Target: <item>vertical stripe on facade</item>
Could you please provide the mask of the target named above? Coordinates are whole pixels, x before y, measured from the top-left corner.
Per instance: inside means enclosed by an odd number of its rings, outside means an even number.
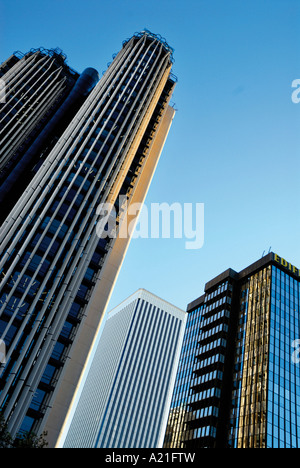
[[[107,253],[112,245],[111,241],[99,239],[96,225],[99,220],[97,209],[100,204],[108,202],[115,203],[121,190],[127,189],[130,202],[129,183],[125,179],[134,166],[138,171],[139,161],[134,162],[136,156],[147,158],[147,151],[157,132],[151,120],[153,116],[159,123],[165,114],[174,84],[170,79],[171,60],[169,51],[161,41],[146,34],[139,34],[128,41],[84,103],[54,147],[0,229],[1,241],[0,250],[0,286],[1,290],[0,317],[4,317],[0,336],[7,344],[7,366],[1,370],[0,406],[9,422],[10,432],[16,434],[36,392],[62,332],[71,324],[67,320],[73,307],[80,305],[69,341],[71,345],[83,319],[87,304],[100,277]],[[40,409],[39,418],[51,406],[53,387]],[[89,267],[99,248],[101,253],[93,270],[89,274]],[[62,374],[64,361],[60,363],[58,374]],[[147,145],[142,139],[149,134]],[[88,285],[85,280],[91,274]],[[55,388],[59,379],[57,374]]]
[[[149,299],[149,292],[147,297],[141,295],[139,299],[124,307],[120,307],[116,313],[107,319],[96,353],[65,441],[65,447],[123,448],[136,447],[156,447],[162,438],[164,415],[171,396],[170,390],[172,376],[177,365],[178,350],[182,339],[185,322],[185,313],[178,310],[175,314],[167,303],[163,309],[161,300],[158,304],[154,297]],[[112,375],[110,358],[106,361],[105,356],[114,351],[115,345],[119,355],[118,362],[114,362],[114,371]],[[106,382],[105,403],[100,409],[98,400],[104,395],[99,384],[102,380]],[[125,323],[123,317],[130,309],[130,316]],[[96,436],[95,434],[95,418],[98,427]],[[90,422],[88,414],[93,415]],[[101,360],[103,366],[97,366]],[[120,342],[120,332],[123,338]]]

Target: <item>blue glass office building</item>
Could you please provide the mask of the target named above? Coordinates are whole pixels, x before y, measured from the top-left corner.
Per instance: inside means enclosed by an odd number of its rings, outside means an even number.
[[[228,270],[207,284],[204,295],[189,304],[187,325],[165,440],[165,447],[182,448],[300,448],[300,368],[299,349],[300,326],[299,289],[300,270],[276,254],[271,253],[239,273]]]

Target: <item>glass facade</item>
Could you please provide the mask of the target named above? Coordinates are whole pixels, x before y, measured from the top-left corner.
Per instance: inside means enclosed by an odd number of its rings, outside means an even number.
[[[300,416],[300,370],[299,363],[293,358],[295,350],[292,345],[300,338],[299,321],[299,281],[289,274],[272,265],[252,277],[241,286],[241,309],[239,319],[239,325],[235,366],[234,382],[236,388],[233,393],[234,408],[232,412],[232,427],[230,435],[230,440],[234,448],[299,448]]]
[[[229,352],[229,344],[228,336],[231,325],[231,310],[233,287],[232,279],[228,279],[209,289],[206,293],[198,302],[196,307],[189,312],[186,331],[171,408],[164,446],[172,448],[215,447],[218,440],[224,437],[223,428],[218,422],[224,417],[224,401],[229,397],[222,382],[226,377],[228,364],[230,360],[227,356]]]
[[[233,383],[234,390],[232,396],[233,407],[231,417],[232,427],[230,431],[229,444],[236,448],[265,448],[266,442],[267,402],[268,367],[268,352],[269,346],[271,279],[271,265],[269,267],[258,272],[242,283],[240,290],[239,319],[236,346],[235,366],[234,370]]]
[[[198,340],[200,316],[203,305],[188,314],[186,328],[176,379],[169,418],[164,445],[167,447],[181,447],[182,440],[185,438],[186,426],[186,418],[189,411],[189,401],[190,385],[193,373],[197,341]]]
[[[300,317],[299,300],[300,289],[299,280],[273,266],[272,271],[272,285],[270,319],[270,338],[268,384],[267,435],[266,445],[270,448],[300,448],[300,364],[295,354],[295,349],[294,345],[300,337]]]
[[[212,284],[214,288],[213,296],[217,300],[219,287],[218,278],[207,284],[206,294],[196,301],[197,307],[189,309],[188,327],[197,316],[197,324],[192,334],[187,327],[169,419],[164,447],[185,448],[189,447],[232,448],[300,448],[300,366],[299,351],[300,345],[299,270],[275,254],[271,254],[237,274],[228,276],[227,286],[231,291],[231,296],[224,295],[226,307],[220,309],[220,302],[211,302]],[[182,375],[188,376],[185,386],[181,386]],[[189,350],[190,361],[185,360],[185,350]],[[231,317],[231,322],[221,318],[222,313],[227,318]],[[211,309],[206,320],[208,303]],[[213,314],[213,308],[217,309],[218,314]],[[226,277],[226,271],[221,277]]]

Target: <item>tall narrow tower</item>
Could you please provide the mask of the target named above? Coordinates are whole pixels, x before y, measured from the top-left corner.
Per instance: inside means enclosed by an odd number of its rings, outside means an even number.
[[[67,434],[63,430],[58,446],[66,448],[157,448],[162,447],[172,393],[185,326],[186,312],[141,288],[108,314],[86,378],[76,406],[73,418],[66,422]]]
[[[114,205],[121,224],[124,218],[119,201],[120,194],[130,203],[144,201],[150,183],[174,115],[169,103],[176,81],[171,73],[173,51],[164,39],[145,30],[124,43],[123,47],[99,82],[85,86],[85,91],[75,96],[76,105],[63,101],[47,124],[39,123],[45,133],[32,141],[30,162],[22,174],[32,171],[27,184],[0,228],[0,338],[6,344],[6,364],[2,366],[0,378],[0,407],[13,435],[23,430],[38,432],[47,429],[49,445],[54,445],[64,420],[101,321],[116,278],[131,237],[102,236],[99,230],[99,208],[104,202]],[[89,68],[83,80],[88,76],[94,79],[95,71],[90,73]],[[51,132],[51,139],[46,139],[47,131]],[[62,120],[66,128],[61,131]],[[31,163],[38,160],[37,166]]]

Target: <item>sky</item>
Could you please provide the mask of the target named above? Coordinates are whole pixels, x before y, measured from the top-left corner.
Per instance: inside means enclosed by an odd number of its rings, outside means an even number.
[[[300,0],[129,0],[0,0],[0,63],[17,50],[25,52],[32,48],[61,48],[68,57],[68,64],[80,73],[87,67],[94,67],[102,74],[115,53],[121,49],[123,41],[145,28],[164,37],[175,50],[173,72],[179,79],[173,97],[177,112],[146,199],[146,207],[154,203],[204,203],[204,246],[197,250],[186,250],[185,239],[132,239],[108,308],[116,306],[139,288],[144,288],[185,310],[188,303],[203,294],[206,283],[229,267],[240,271],[258,259],[270,249],[300,268],[299,234],[300,230],[299,204],[300,172],[300,105],[292,101],[293,81],[300,78],[300,49],[299,44]]]

